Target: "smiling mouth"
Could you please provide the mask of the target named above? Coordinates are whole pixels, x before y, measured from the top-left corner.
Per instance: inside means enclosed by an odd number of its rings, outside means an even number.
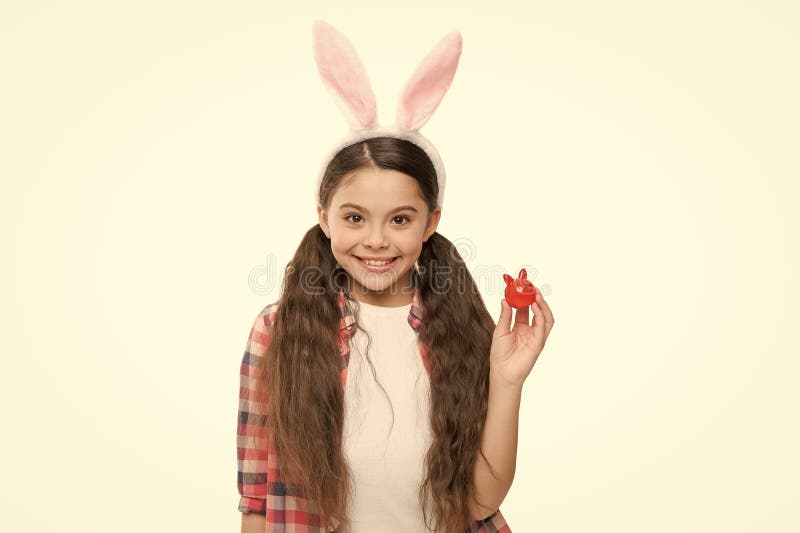
[[[399,256],[393,258],[386,263],[384,263],[380,265],[372,265],[368,264],[365,260],[360,257],[356,256],[359,262],[360,262],[366,266],[388,266],[392,264],[398,260]]]

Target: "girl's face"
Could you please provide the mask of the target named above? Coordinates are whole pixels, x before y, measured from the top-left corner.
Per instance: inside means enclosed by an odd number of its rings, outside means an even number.
[[[367,168],[358,170],[343,178],[331,198],[329,209],[325,210],[320,204],[317,208],[320,226],[331,241],[332,254],[353,281],[353,299],[375,305],[397,307],[410,303],[412,296],[411,271],[421,252],[422,245],[436,230],[441,214],[440,207],[431,214],[420,195],[417,181],[410,176],[399,171],[377,168]],[[365,257],[392,261],[387,267],[371,266],[364,263]]]

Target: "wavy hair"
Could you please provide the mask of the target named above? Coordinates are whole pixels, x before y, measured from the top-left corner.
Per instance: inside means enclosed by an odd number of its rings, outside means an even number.
[[[317,506],[320,517],[329,523],[334,520],[349,531],[348,505],[352,487],[352,475],[343,452],[344,395],[340,379],[341,355],[338,343],[340,316],[337,300],[342,285],[348,283],[349,276],[337,263],[331,251],[331,244],[318,223],[305,233],[295,254],[285,269],[278,309],[267,351],[259,369],[263,377],[256,385],[268,399],[266,419],[286,484]],[[426,526],[432,518],[432,530],[463,533],[471,522],[467,501],[474,497],[473,476],[477,454],[484,456],[479,446],[487,410],[489,383],[489,353],[495,324],[461,256],[452,242],[437,232],[424,242],[412,277],[419,288],[425,318],[418,339],[427,347],[430,370],[430,422],[433,440],[424,459],[424,475],[418,495]],[[320,186],[318,200],[325,210],[343,177],[360,168],[373,167],[402,171],[416,180],[430,213],[435,209],[438,187],[434,166],[423,150],[409,141],[391,137],[373,137],[343,148],[328,164]],[[354,302],[344,290],[348,305]]]

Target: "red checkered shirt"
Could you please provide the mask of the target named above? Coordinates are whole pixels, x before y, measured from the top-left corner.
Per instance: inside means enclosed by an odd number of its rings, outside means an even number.
[[[239,511],[245,513],[258,513],[266,515],[266,533],[326,533],[326,528],[322,525],[320,516],[309,510],[309,502],[302,497],[288,493],[276,460],[276,450],[267,430],[258,422],[263,422],[265,414],[264,403],[256,397],[255,381],[256,371],[270,341],[270,334],[277,312],[277,302],[266,306],[255,320],[248,338],[240,370],[240,383],[237,440]],[[354,321],[353,313],[345,304],[344,294],[340,291],[338,301],[341,318],[338,338],[342,357],[341,380],[343,388],[346,382],[350,353],[349,341],[353,334],[351,327]],[[464,533],[512,533],[499,508],[488,517],[471,523]],[[418,287],[414,291],[408,322],[417,334],[422,324],[423,309]],[[422,362],[430,374],[426,347],[419,343]],[[336,524],[327,529],[333,531]]]

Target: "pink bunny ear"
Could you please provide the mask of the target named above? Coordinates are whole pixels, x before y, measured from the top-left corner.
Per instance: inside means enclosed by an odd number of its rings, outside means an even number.
[[[396,126],[406,130],[418,130],[429,120],[447,91],[455,75],[462,49],[462,35],[457,31],[453,31],[444,37],[423,60],[409,80],[403,90],[398,104]]]
[[[327,89],[332,93],[337,104],[345,116],[351,128],[356,130],[373,127],[376,120],[376,100],[364,67],[354,47],[346,36],[329,24],[321,20],[316,20],[313,29],[314,54],[320,75]]]

